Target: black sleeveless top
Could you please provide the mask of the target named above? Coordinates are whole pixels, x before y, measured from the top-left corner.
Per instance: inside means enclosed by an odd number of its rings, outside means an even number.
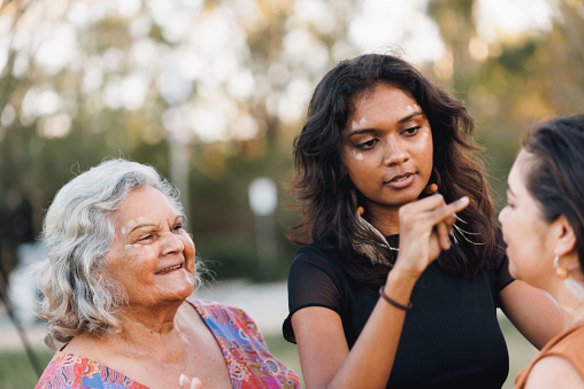
[[[413,290],[411,300],[413,308],[407,312],[394,364],[387,388],[500,388],[506,380],[509,362],[507,348],[497,320],[498,293],[513,280],[509,274],[507,257],[503,256],[472,279],[450,276],[441,271],[434,261],[421,276]],[[322,306],[333,310],[340,315],[349,348],[352,348],[379,298],[378,289],[356,281],[343,271],[335,251],[329,234],[324,240],[301,247],[291,266],[288,279],[289,313],[283,325],[284,337],[291,342],[295,340],[290,318],[293,313],[302,308],[310,306]],[[397,241],[397,236],[391,240]]]

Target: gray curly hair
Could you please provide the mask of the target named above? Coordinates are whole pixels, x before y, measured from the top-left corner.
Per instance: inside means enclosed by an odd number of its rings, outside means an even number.
[[[112,333],[120,331],[120,322],[117,316],[118,308],[126,303],[127,297],[124,288],[99,274],[104,265],[103,259],[114,240],[115,228],[111,219],[112,214],[133,190],[145,187],[154,187],[162,192],[179,212],[183,213],[183,208],[178,198],[178,191],[150,166],[121,159],[105,161],[74,178],[59,190],[48,210],[43,225],[43,237],[47,250],[47,258],[36,268],[38,285],[42,295],[38,316],[47,322],[48,331],[44,342],[51,348],[56,349],[56,342],[68,342],[72,337],[83,333],[98,337],[105,337]],[[195,274],[195,283],[200,283],[200,278]]]

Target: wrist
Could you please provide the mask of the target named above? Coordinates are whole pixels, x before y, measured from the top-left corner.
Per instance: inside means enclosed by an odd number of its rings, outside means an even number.
[[[421,275],[422,272],[415,269],[405,267],[400,265],[399,259],[394,266],[388,274],[388,282],[392,281],[392,283],[403,285],[411,285],[413,289],[413,287]]]
[[[393,299],[402,303],[407,304],[409,300],[414,287],[419,277],[414,277],[407,273],[403,273],[399,271],[394,271],[397,269],[392,269],[389,273],[383,288],[384,293]]]
[[[412,307],[411,301],[406,304],[403,304],[398,301],[394,300],[393,298],[389,297],[385,291],[385,285],[382,285],[379,290],[379,294],[381,298],[394,307],[404,311],[409,311]]]

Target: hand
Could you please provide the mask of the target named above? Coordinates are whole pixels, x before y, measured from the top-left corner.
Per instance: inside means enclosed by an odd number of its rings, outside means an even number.
[[[179,388],[182,389],[202,389],[202,384],[199,378],[195,377],[192,378],[192,379],[187,376],[183,374],[181,374],[179,378]]]
[[[399,214],[400,236],[399,253],[393,272],[397,271],[417,279],[432,261],[436,259],[442,250],[448,250],[450,246],[449,234],[456,220],[455,213],[465,208],[469,202],[468,197],[464,197],[447,205],[440,193],[418,201],[404,205],[400,209]]]

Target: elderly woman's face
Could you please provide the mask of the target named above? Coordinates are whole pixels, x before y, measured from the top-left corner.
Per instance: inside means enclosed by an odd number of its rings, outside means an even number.
[[[113,215],[113,221],[116,233],[114,241],[106,257],[106,267],[105,276],[119,282],[125,288],[131,306],[143,305],[148,306],[185,299],[192,292],[194,285],[194,272],[195,250],[194,243],[183,227],[183,217],[162,192],[152,186],[133,190]]]

